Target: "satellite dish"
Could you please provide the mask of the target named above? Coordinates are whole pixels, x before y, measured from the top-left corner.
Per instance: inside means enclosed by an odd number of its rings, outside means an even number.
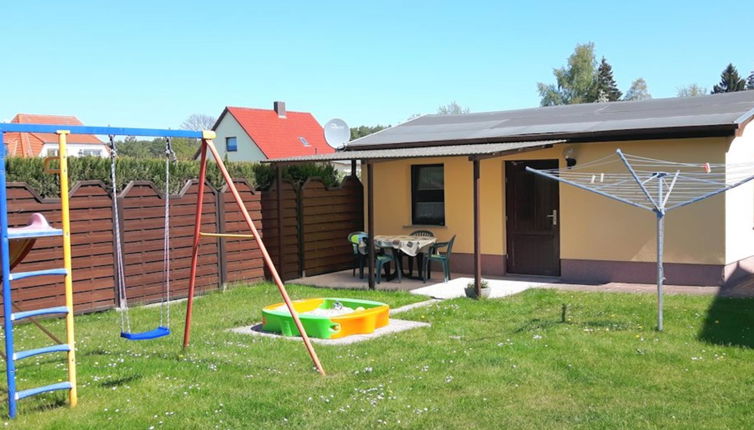
[[[346,122],[341,119],[336,118],[327,122],[324,127],[324,133],[325,139],[328,145],[336,149],[341,147],[350,140],[350,129],[346,123]]]

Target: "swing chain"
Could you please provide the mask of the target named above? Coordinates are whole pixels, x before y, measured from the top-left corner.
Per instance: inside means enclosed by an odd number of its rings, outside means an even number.
[[[116,171],[117,148],[114,139],[114,135],[109,135],[109,142],[111,165],[111,175],[112,201],[115,236],[116,270],[115,274],[118,293],[118,304],[120,308],[121,332],[130,332],[131,330],[128,309],[127,297],[125,281],[125,274],[122,250],[122,245],[120,219],[117,188]]]
[[[170,215],[170,166],[171,162],[175,163],[177,158],[172,146],[172,142],[170,137],[166,137],[165,144],[165,183],[164,232],[163,257],[163,265],[164,277],[163,281],[165,286],[165,299],[160,308],[160,325],[163,326],[163,313],[164,311],[166,323],[165,327],[170,327],[170,233],[170,225],[169,221]]]

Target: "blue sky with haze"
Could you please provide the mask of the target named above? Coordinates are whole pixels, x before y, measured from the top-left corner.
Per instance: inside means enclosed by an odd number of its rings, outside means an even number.
[[[612,65],[619,87],[625,92],[634,78],[644,77],[653,97],[673,97],[679,87],[694,83],[710,89],[730,61],[746,76],[754,69],[751,10],[742,1],[523,2],[483,1],[449,2],[376,2],[128,1],[41,1],[3,2],[0,38],[4,47],[0,120],[8,120],[17,113],[76,114],[85,124],[176,128],[193,112],[218,116],[225,105],[271,108],[273,100],[285,100],[289,110],[311,111],[322,124],[332,117],[341,117],[351,125],[397,124],[415,113],[434,113],[438,106],[454,100],[476,112],[538,106],[537,82],[554,82],[552,69],[563,65],[577,43],[595,42],[597,57],[605,56]]]

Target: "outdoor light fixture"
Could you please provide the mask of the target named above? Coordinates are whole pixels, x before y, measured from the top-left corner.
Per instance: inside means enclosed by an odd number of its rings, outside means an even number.
[[[566,167],[570,168],[574,167],[577,163],[577,161],[575,157],[574,156],[574,151],[573,147],[569,147],[564,153],[564,158],[566,162]]]

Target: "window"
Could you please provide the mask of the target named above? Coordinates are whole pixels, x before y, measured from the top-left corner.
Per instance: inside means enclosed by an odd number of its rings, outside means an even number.
[[[444,202],[444,171],[442,163],[434,165],[416,165],[412,166],[412,224],[418,225],[422,224],[433,225],[445,225]]]
[[[47,149],[46,156],[49,157],[55,157],[59,156],[59,152],[57,148],[53,149]]]
[[[226,146],[226,151],[229,152],[236,152],[237,150],[237,138],[235,137],[227,137],[225,138]]]
[[[303,146],[307,147],[311,146],[307,139],[304,137],[298,137],[298,139],[302,144]]]
[[[81,156],[100,156],[101,153],[100,150],[86,149],[82,149],[78,151],[78,155]]]

